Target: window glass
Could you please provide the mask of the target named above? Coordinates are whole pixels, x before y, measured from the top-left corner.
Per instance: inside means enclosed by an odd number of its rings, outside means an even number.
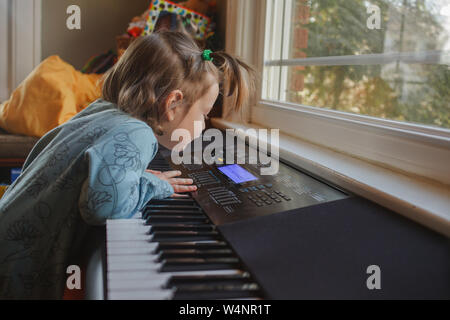
[[[265,40],[265,62],[263,80],[263,99],[287,102],[331,109],[389,119],[450,128],[450,0],[347,0],[343,1],[329,0],[267,0]]]

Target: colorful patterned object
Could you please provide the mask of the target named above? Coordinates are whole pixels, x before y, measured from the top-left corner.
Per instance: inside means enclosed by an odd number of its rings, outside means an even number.
[[[206,38],[210,32],[210,27],[211,19],[199,13],[179,5],[171,1],[165,0],[153,0],[150,6],[146,25],[143,32],[143,35],[147,35],[151,34],[154,30],[159,17],[160,13],[164,11],[180,15],[190,23],[196,25],[198,28],[194,37],[198,40],[202,40]]]

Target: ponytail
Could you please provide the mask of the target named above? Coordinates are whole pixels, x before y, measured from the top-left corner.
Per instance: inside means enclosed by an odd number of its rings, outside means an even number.
[[[242,110],[244,106],[251,102],[254,98],[256,87],[256,73],[254,69],[238,58],[231,55],[223,51],[211,53],[212,62],[218,69],[221,75],[221,81],[223,96],[232,97],[233,108],[229,110],[238,111]]]

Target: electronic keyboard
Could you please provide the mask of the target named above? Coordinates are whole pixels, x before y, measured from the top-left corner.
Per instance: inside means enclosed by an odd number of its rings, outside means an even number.
[[[370,299],[450,297],[450,289],[445,280],[449,278],[448,240],[423,227],[371,202],[347,193],[338,187],[282,162],[276,175],[260,175],[261,162],[252,163],[248,158],[228,165],[224,160],[230,146],[215,154],[215,163],[173,164],[170,150],[161,147],[148,168],[161,171],[180,170],[183,176],[192,178],[198,189],[182,198],[152,200],[132,219],[107,221],[105,232],[89,259],[86,278],[86,299],[270,299],[329,298]],[[369,290],[366,286],[368,265],[379,264],[382,272],[383,290]]]

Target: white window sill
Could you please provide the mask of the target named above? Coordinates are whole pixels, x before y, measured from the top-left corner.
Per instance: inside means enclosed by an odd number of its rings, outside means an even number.
[[[348,191],[368,199],[405,216],[434,230],[450,237],[450,190],[448,186],[439,183],[387,169],[353,157],[292,137],[280,133],[280,158],[292,164],[323,178],[331,183],[339,186]],[[230,128],[234,129],[263,128],[255,125],[249,125],[227,121],[219,118],[213,118],[212,123],[216,128],[223,129]]]

